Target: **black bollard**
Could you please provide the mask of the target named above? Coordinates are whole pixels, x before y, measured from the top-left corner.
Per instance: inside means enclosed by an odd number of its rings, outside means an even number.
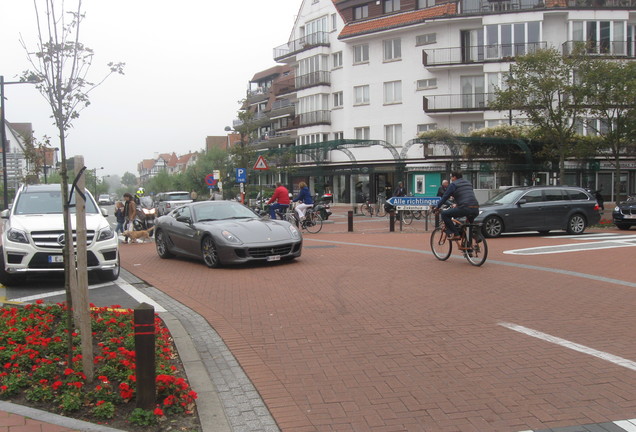
[[[153,306],[149,305],[145,303],[141,303],[138,307],[134,309],[134,328],[136,363],[136,382],[137,386],[136,399],[136,407],[146,410],[150,410],[154,409],[156,402],[156,383],[155,360],[155,327],[154,323],[155,315]]]
[[[353,232],[353,211],[351,210],[349,211],[348,212],[348,232]]]
[[[395,230],[395,212],[393,211],[392,210],[389,214],[389,230],[390,232],[394,232]]]

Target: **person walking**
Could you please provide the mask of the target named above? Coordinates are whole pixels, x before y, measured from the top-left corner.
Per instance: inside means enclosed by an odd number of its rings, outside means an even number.
[[[131,194],[127,192],[124,195],[125,202],[124,207],[124,215],[126,220],[124,228],[125,228],[125,231],[134,231],[134,221],[137,213],[135,200]],[[129,240],[127,236],[123,242],[128,243]]]
[[[298,216],[298,221],[301,223],[305,216],[306,209],[313,207],[314,203],[309,189],[307,185],[303,180],[299,184],[300,191],[298,196],[292,200],[296,202],[300,203],[294,208]]]
[[[445,193],[449,186],[449,181],[445,179],[446,180],[443,180],[441,185],[438,190],[437,195],[438,197],[442,197]]]
[[[393,191],[393,196],[398,197],[406,196],[407,193],[405,187],[404,189],[403,182],[401,181],[399,181],[397,186],[394,192]]]
[[[289,193],[288,189],[279,182],[276,182],[276,188],[272,196],[267,203],[271,205],[269,210],[271,219],[276,219],[276,210],[280,209],[284,212],[288,209],[291,201],[290,200]]]
[[[126,220],[126,218],[124,212],[124,205],[121,201],[117,201],[115,205],[115,216],[117,224],[115,230],[116,234],[119,233],[123,234],[124,228],[124,224]]]
[[[438,211],[443,204],[453,196],[455,205],[452,207],[441,212],[441,216],[446,228],[446,233],[449,239],[454,240],[460,238],[457,226],[452,221],[451,219],[466,216],[472,222],[479,214],[479,204],[477,200],[471,183],[464,179],[461,171],[455,171],[451,173],[451,183],[434,210]]]

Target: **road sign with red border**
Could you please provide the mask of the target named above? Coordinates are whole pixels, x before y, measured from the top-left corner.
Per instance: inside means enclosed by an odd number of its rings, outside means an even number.
[[[267,170],[270,168],[269,167],[266,161],[263,156],[259,156],[253,168],[255,170]]]
[[[213,174],[209,174],[205,177],[205,181],[208,186],[214,186],[216,185],[218,180],[214,178],[214,176]]]

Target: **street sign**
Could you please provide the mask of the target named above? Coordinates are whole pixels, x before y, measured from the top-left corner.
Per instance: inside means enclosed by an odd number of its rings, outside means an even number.
[[[213,174],[209,174],[205,177],[205,181],[208,186],[208,187],[212,187],[216,185],[217,183],[217,178],[216,180]]]
[[[419,211],[423,211],[430,210],[430,206],[426,205],[398,205],[397,207],[396,205],[396,210],[406,210]]]
[[[253,168],[255,170],[268,170],[269,168],[267,163],[263,156],[259,156]]]
[[[246,183],[247,177],[247,172],[245,168],[236,168],[236,182],[239,183]]]
[[[392,197],[387,200],[387,203],[397,207],[398,206],[436,206],[439,201],[440,201],[441,197],[419,197],[405,196],[403,197]]]

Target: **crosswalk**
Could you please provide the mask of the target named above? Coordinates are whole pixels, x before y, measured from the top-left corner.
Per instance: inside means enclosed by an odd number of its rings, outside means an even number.
[[[511,250],[504,251],[504,254],[515,255],[534,255],[553,254],[586,251],[594,251],[604,249],[623,248],[636,246],[636,234],[606,233],[593,233],[584,235],[574,236],[544,237],[547,240],[560,240],[567,239],[574,242],[566,244],[551,245]]]

